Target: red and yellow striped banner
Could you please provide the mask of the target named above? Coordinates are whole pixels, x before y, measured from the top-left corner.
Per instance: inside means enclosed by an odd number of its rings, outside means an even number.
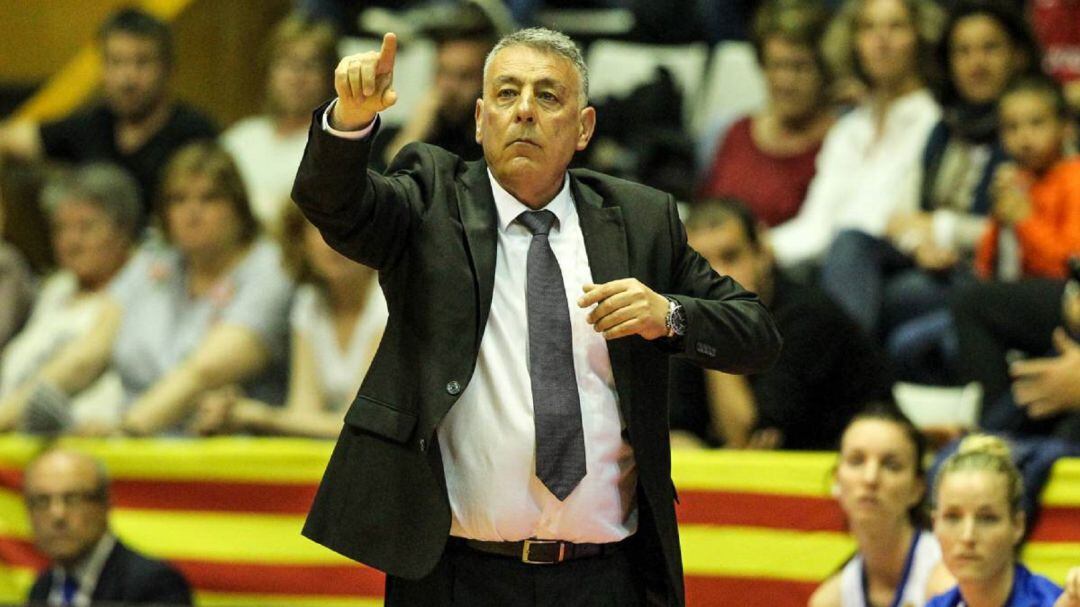
[[[113,479],[113,529],[134,548],[176,564],[193,583],[200,606],[380,606],[384,578],[379,572],[360,566],[301,537],[299,531],[332,446],[327,442],[295,439],[224,438],[204,440],[63,440],[65,444],[91,453],[105,460]],[[815,586],[848,558],[854,548],[837,507],[828,494],[832,454],[716,451],[674,453],[673,476],[680,495],[679,514],[689,605],[700,607],[719,605],[803,606]],[[44,560],[32,547],[29,525],[20,495],[22,469],[43,443],[26,437],[0,437],[0,603],[22,601]],[[1080,460],[1059,461],[1044,496],[1045,510],[1023,555],[1033,569],[1060,581],[1069,567],[1080,564]]]

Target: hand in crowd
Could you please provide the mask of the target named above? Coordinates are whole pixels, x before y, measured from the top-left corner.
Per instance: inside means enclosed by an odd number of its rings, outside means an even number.
[[[947,248],[942,248],[931,242],[925,242],[916,247],[914,254],[915,261],[919,267],[929,271],[942,271],[953,267],[958,263],[959,258],[955,250]]]
[[[1024,220],[1031,214],[1032,210],[1030,198],[1028,192],[1030,181],[1020,170],[1018,166],[1011,162],[1002,164],[995,172],[991,186],[991,193],[993,201],[992,215],[1002,223],[1009,226]]]
[[[395,34],[388,33],[384,35],[380,52],[373,51],[347,56],[339,62],[334,75],[334,85],[339,100],[334,106],[330,120],[333,127],[344,130],[361,130],[372,122],[378,113],[394,105],[397,99],[397,93],[392,89],[393,72],[397,43]]]
[[[1026,408],[1028,415],[1034,418],[1042,418],[1052,416],[1070,409],[1080,409],[1080,344],[1070,338],[1064,329],[1058,328],[1054,333],[1053,338],[1054,344],[1060,355],[1056,357],[1027,360],[1014,363],[1010,369],[1015,381],[1012,390],[1017,403]]]
[[[1055,603],[1053,607],[1080,607],[1080,567],[1073,567],[1067,574],[1062,594]]]
[[[667,335],[668,331],[666,324],[669,301],[663,296],[653,291],[636,279],[630,278],[608,282],[600,285],[588,284],[583,287],[585,293],[578,301],[578,306],[584,308],[596,304],[595,308],[588,314],[588,321],[597,332],[602,332],[605,339],[610,340],[637,334],[648,340],[653,340]]]
[[[241,396],[239,389],[234,386],[229,386],[204,395],[199,403],[188,429],[191,434],[205,436],[226,433],[232,430],[235,422],[233,413]]]
[[[923,243],[932,242],[932,214],[924,212],[903,212],[894,214],[889,220],[886,227],[886,236],[895,243],[900,243],[906,241],[913,241],[919,244]]]

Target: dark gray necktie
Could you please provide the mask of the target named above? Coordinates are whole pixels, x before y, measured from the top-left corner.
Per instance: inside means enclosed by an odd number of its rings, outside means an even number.
[[[534,408],[537,477],[562,502],[586,475],[585,451],[579,396],[574,366],[572,335],[568,305],[560,268],[547,236],[556,216],[550,211],[523,212],[517,219],[533,234],[527,257],[527,303],[529,346],[529,368]]]

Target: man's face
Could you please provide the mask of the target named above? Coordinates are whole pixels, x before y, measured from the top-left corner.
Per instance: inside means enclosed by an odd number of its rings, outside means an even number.
[[[63,565],[73,564],[86,555],[104,534],[107,528],[108,507],[101,490],[97,469],[89,459],[58,451],[43,457],[27,470],[24,490],[35,542],[38,548],[52,560]]]
[[[460,123],[468,120],[478,98],[482,95],[483,85],[483,69],[484,61],[490,45],[482,40],[449,40],[439,45],[436,58],[435,88],[440,99],[440,113],[445,120],[452,123]]]
[[[767,255],[751,242],[737,219],[729,219],[717,226],[695,229],[688,234],[689,244],[705,258],[717,273],[729,276],[750,292],[759,292],[761,280],[767,261]]]
[[[543,52],[527,46],[513,46],[501,50],[493,59],[484,80],[483,98],[476,103],[476,141],[482,144],[484,155],[495,177],[503,184],[526,181],[553,182],[561,179],[575,151],[584,150],[592,135],[595,124],[595,111],[590,107],[581,107],[579,95],[581,85],[578,75],[570,61],[556,54]]]
[[[135,120],[143,118],[156,108],[164,96],[169,71],[157,42],[153,39],[123,32],[114,32],[105,38],[103,44],[103,91],[106,103],[116,115],[124,119]]]

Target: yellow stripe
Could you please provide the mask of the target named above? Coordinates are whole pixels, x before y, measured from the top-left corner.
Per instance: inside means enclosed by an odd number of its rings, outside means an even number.
[[[113,479],[134,478],[173,480],[251,482],[316,483],[320,480],[333,446],[325,440],[301,439],[270,439],[239,437],[225,437],[199,440],[135,439],[117,439],[111,440],[68,438],[60,440],[59,445],[86,452],[104,460]],[[20,437],[0,437],[0,466],[20,470],[45,445],[42,441]]]
[[[681,525],[680,532],[685,572],[689,575],[739,577],[762,577],[802,581],[819,581],[836,571],[854,552],[854,541],[845,534],[825,532],[808,533],[804,532],[732,527],[714,527],[698,525]]]
[[[6,565],[0,562],[0,604],[20,604],[26,600],[30,588],[38,573],[31,569]]]
[[[835,453],[798,453],[763,451],[674,451],[672,455],[673,479],[678,489],[772,493],[784,495],[825,496],[831,483],[831,471],[836,459]]]
[[[1080,508],[1080,458],[1070,458],[1057,461],[1052,469],[1050,479],[1042,495],[1041,500],[1044,505],[1059,506],[1071,506]]]
[[[290,596],[282,595],[238,594],[226,593],[197,592],[196,597],[196,604],[202,607],[249,607],[256,605],[263,607],[383,607],[384,603],[383,598],[333,597],[328,597],[305,595]]]
[[[25,506],[19,494],[5,490],[0,490],[0,537],[6,537],[25,540],[30,538],[30,527]]]
[[[224,513],[171,512],[140,510],[116,510],[112,518],[113,527],[120,536],[137,548],[160,558],[242,563],[311,565],[336,565],[353,562],[301,536],[303,517],[259,514],[251,515]]]
[[[1022,549],[1021,559],[1024,564],[1034,571],[1050,578],[1060,585],[1064,582],[1067,572],[1072,568],[1080,565],[1080,543],[1066,543],[1034,543],[1028,544]]]

